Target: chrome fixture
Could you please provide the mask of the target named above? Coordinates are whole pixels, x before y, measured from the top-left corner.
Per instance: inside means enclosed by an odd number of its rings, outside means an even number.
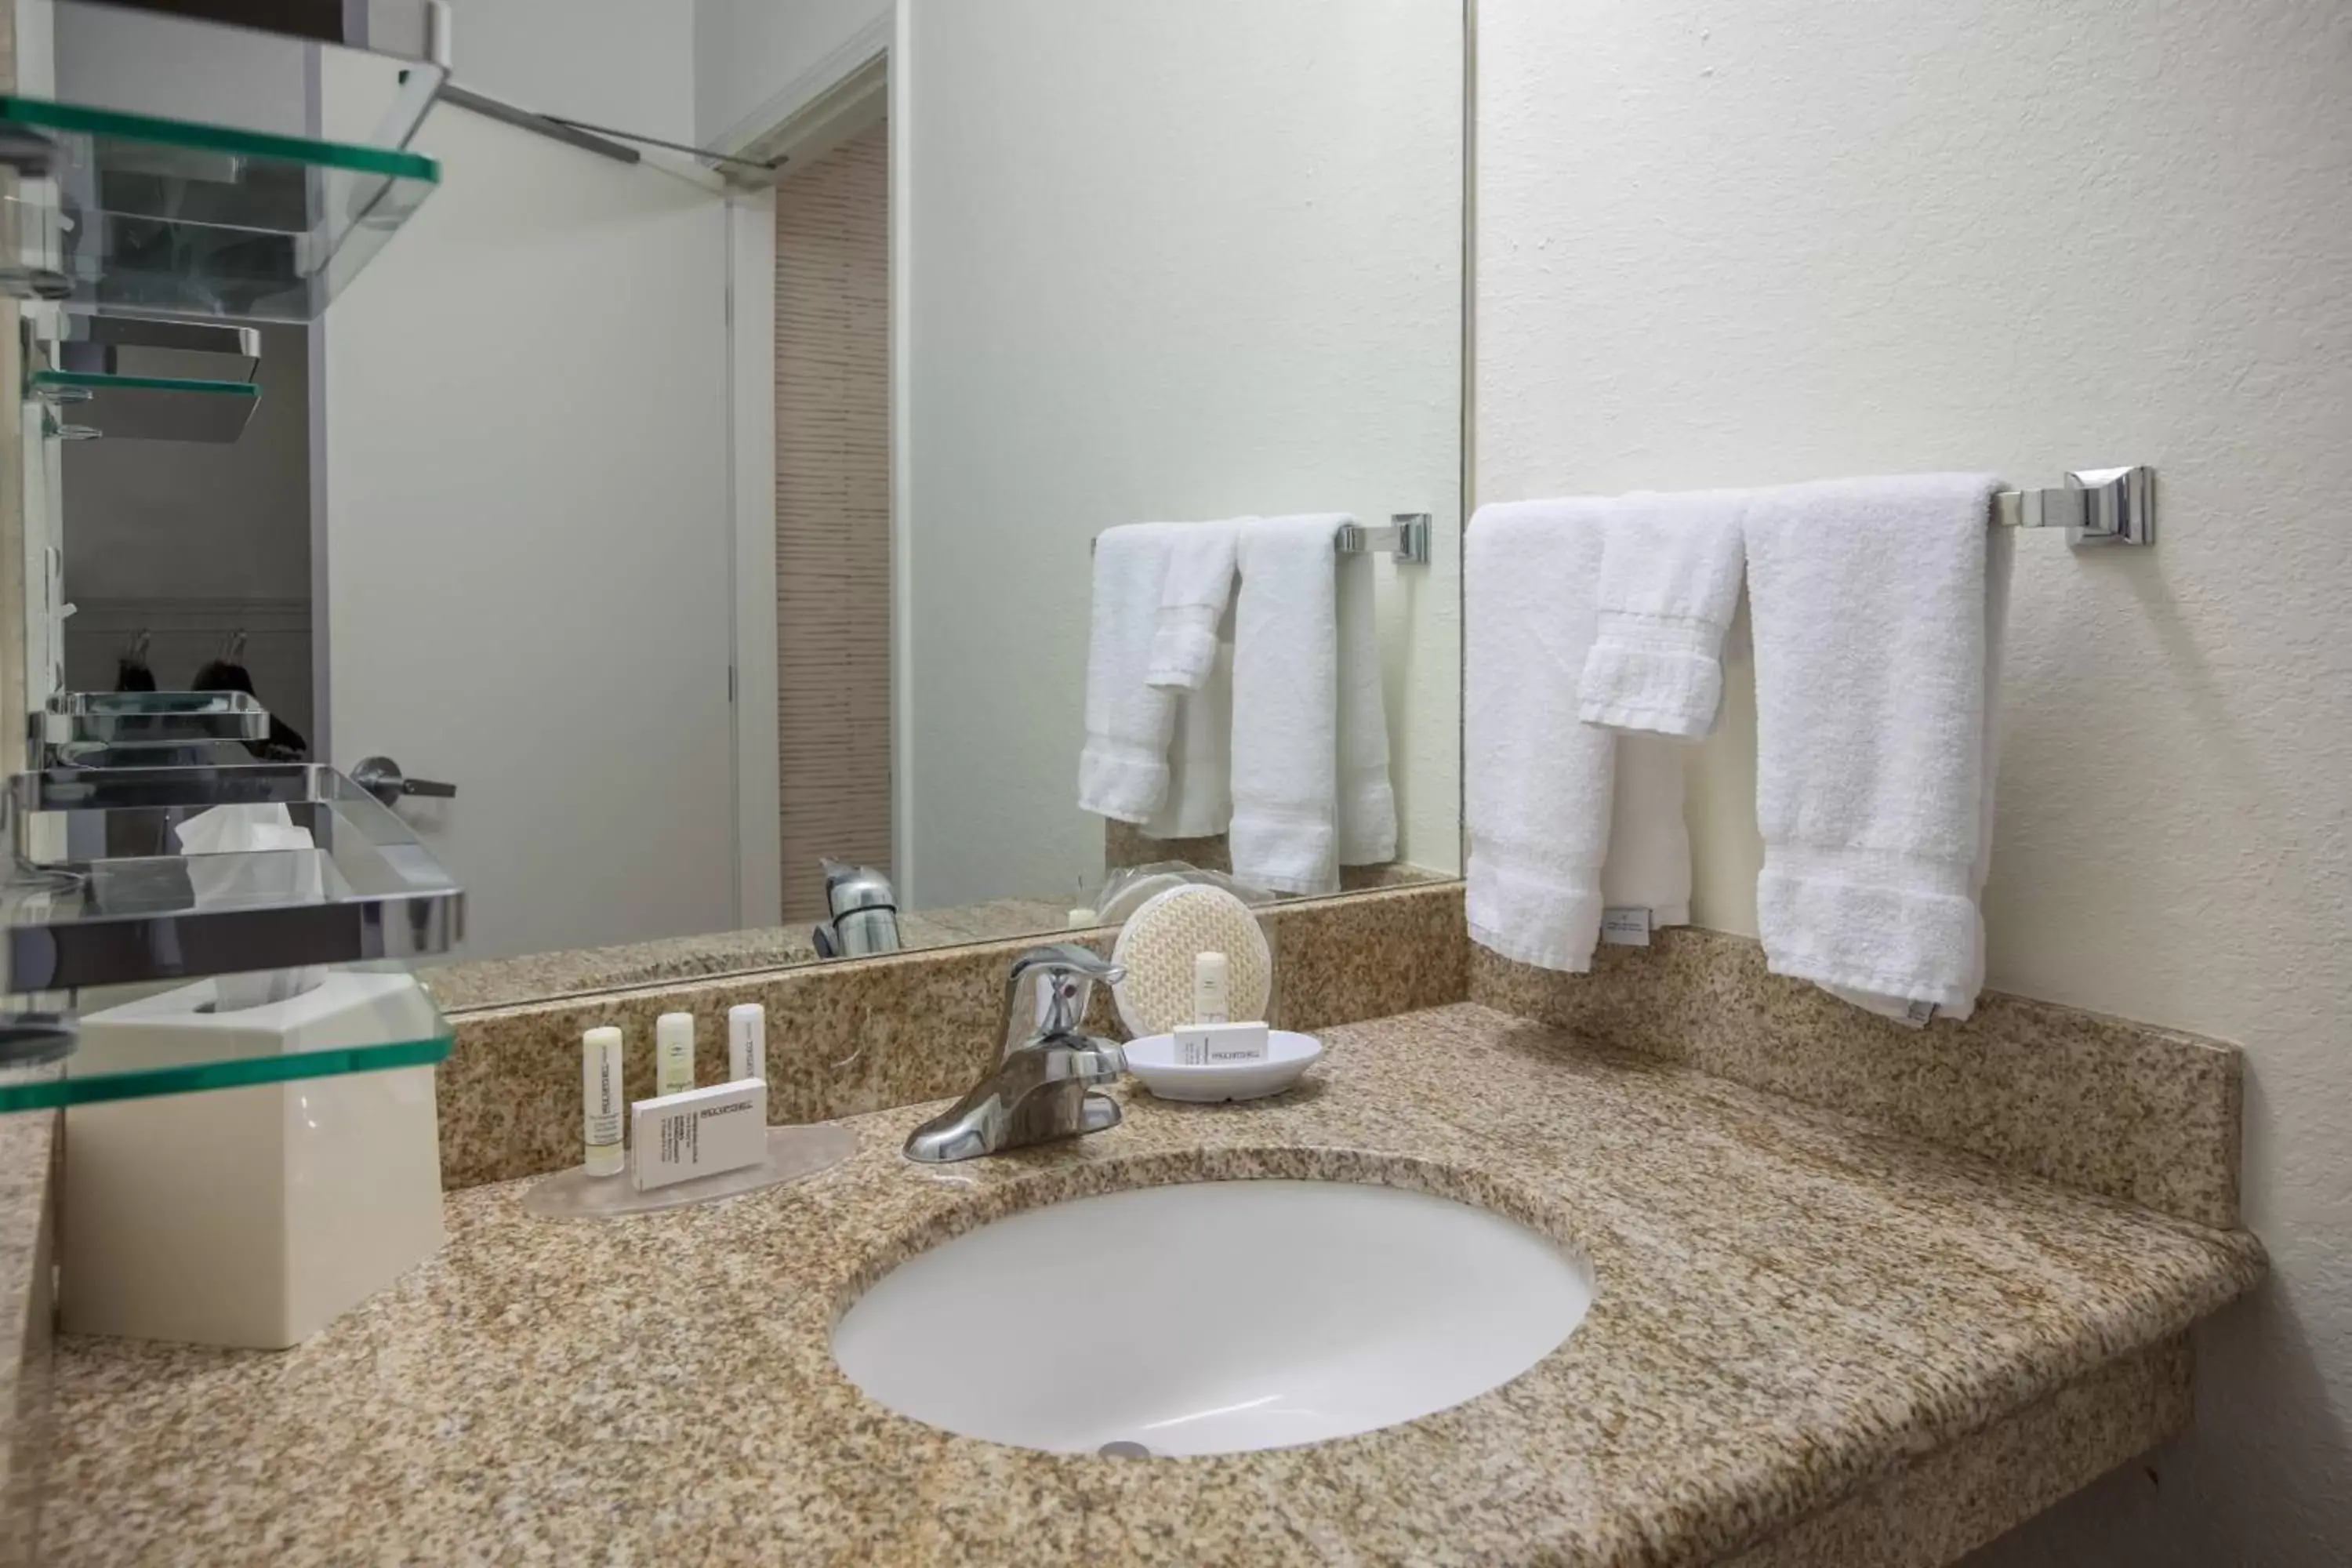
[[[820,862],[826,879],[826,898],[830,919],[813,928],[812,940],[819,957],[827,959],[865,957],[898,951],[901,945],[894,890],[887,876],[877,868],[825,858]]]
[[[458,791],[454,784],[406,777],[398,763],[388,756],[375,755],[363,758],[352,769],[351,780],[388,807],[406,796],[443,798],[455,797]]]
[[[443,83],[439,96],[442,101],[625,164],[642,162],[642,153],[622,142],[634,142],[718,163],[732,165],[772,174],[782,167],[787,160],[750,158],[604,125],[532,110],[452,83]]]
[[[2155,470],[2144,465],[2069,471],[2063,488],[1998,491],[1993,498],[1993,526],[2028,528],[2065,527],[2070,544],[2152,544],[2155,531]]]
[[[1352,522],[1340,527],[1335,548],[1341,553],[1390,553],[1399,564],[1427,565],[1431,561],[1432,520],[1429,513],[1392,513],[1389,526],[1368,528]]]
[[[1006,986],[1003,1056],[986,1078],[950,1109],[913,1131],[905,1146],[906,1157],[922,1163],[958,1162],[1117,1126],[1122,1117],[1118,1101],[1097,1090],[1124,1072],[1124,1056],[1118,1045],[1080,1033],[1097,981],[1113,984],[1124,977],[1124,970],[1083,947],[1066,944],[1033,949],[1013,963]]]
[[[1389,553],[1400,564],[1427,565],[1432,562],[1433,526],[1431,513],[1393,513],[1387,526],[1369,527],[1350,521],[1340,525],[1335,536],[1335,551],[1340,554]],[[1094,541],[1089,540],[1089,552],[1094,549]]]

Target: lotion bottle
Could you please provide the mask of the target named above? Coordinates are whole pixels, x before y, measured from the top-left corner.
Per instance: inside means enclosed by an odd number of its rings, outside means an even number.
[[[1226,953],[1212,951],[1200,952],[1195,959],[1193,979],[1193,1024],[1197,1026],[1230,1023],[1230,962]]]
[[[656,1096],[667,1096],[694,1089],[695,1021],[691,1013],[675,1012],[660,1015],[656,1022]]]

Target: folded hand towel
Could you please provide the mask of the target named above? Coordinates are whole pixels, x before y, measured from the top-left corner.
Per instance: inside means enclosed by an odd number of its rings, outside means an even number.
[[[1576,689],[1596,632],[1603,500],[1567,500],[1489,505],[1475,515],[1465,537],[1465,752],[1471,760],[1465,791],[1470,842],[1467,900],[1472,940],[1507,957],[1548,969],[1580,973],[1590,968],[1606,903],[1649,907],[1655,926],[1686,921],[1690,879],[1679,751],[1662,740],[1625,744],[1610,730],[1578,721]]]
[[[1235,610],[1230,850],[1234,877],[1272,891],[1326,893],[1338,888],[1339,632],[1335,537],[1344,514],[1255,519],[1243,528],[1237,548],[1241,580]]]
[[[1161,803],[1169,783],[1168,752],[1175,710],[1173,696],[1148,685],[1147,673],[1169,554],[1184,524],[1150,523],[1110,528],[1097,538],[1094,553],[1092,612],[1086,704],[1087,736],[1080,762],[1079,801],[1081,809],[1121,821],[1143,823]]]
[[[2006,595],[2008,549],[1987,527],[1991,476],[1937,474],[1835,481],[1756,492],[1745,523],[1759,700],[1759,818],[1767,855],[1759,883],[1759,930],[1771,971],[1813,981],[1883,1012],[1913,1005],[1966,1018],[1983,980],[1982,926],[1978,904],[1990,843],[1990,718]]]
[[[1367,554],[1350,553],[1337,556],[1338,702],[1337,761],[1339,769],[1337,805],[1338,861],[1342,867],[1386,864],[1397,857],[1398,832],[1376,612],[1374,561]]]
[[[1148,679],[1151,686],[1172,690],[1197,690],[1208,678],[1219,647],[1219,630],[1232,596],[1241,520],[1192,524],[1179,532],[1171,551],[1158,612]]]
[[[1601,526],[1604,542],[1598,593],[1598,631],[1580,681],[1580,712],[1584,721],[1628,731],[1652,731],[1685,740],[1700,739],[1714,727],[1722,689],[1721,645],[1736,609],[1743,569],[1742,514],[1749,491],[1713,490],[1674,493],[1640,492],[1621,498],[1605,508]]]
[[[1233,709],[1233,648],[1230,642],[1217,644],[1210,672],[1198,689],[1177,694],[1167,794],[1159,809],[1140,826],[1143,836],[1156,839],[1190,839],[1226,834],[1232,818],[1231,737]]]

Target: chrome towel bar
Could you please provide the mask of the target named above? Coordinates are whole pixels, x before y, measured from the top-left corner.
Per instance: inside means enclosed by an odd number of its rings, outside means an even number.
[[[1432,516],[1425,513],[1392,513],[1389,525],[1370,527],[1351,522],[1340,526],[1334,541],[1337,553],[1390,553],[1399,564],[1428,565],[1432,559]],[[1093,552],[1095,541],[1089,540],[1089,553]]]
[[[2144,465],[2069,471],[2063,488],[1997,491],[1991,500],[1993,527],[2066,528],[2070,544],[2152,544],[2155,531],[2155,470]]]

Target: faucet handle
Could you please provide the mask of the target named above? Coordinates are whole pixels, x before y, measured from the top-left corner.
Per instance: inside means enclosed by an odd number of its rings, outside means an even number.
[[[1089,1005],[1096,981],[1115,984],[1125,977],[1125,969],[1082,946],[1065,943],[1034,948],[1015,959],[1008,976],[1005,1007],[1005,1049],[1014,1048],[1022,1040],[1078,1033]],[[1022,1003],[1034,984],[1035,999],[1025,1009]]]

